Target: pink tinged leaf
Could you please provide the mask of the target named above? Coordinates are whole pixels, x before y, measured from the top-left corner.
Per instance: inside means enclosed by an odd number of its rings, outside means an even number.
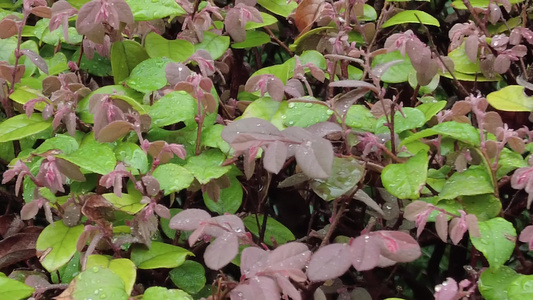
[[[13,36],[18,33],[17,27],[16,25],[16,21],[10,18],[6,17],[0,21],[0,39],[6,39]]]
[[[337,87],[358,88],[363,88],[368,89],[375,92],[375,93],[379,93],[378,89],[375,85],[368,83],[364,81],[354,80],[338,80],[340,81],[336,81],[329,84],[330,87]]]
[[[530,244],[529,245],[529,250],[532,251],[533,249],[533,225],[529,225],[523,229],[519,236],[519,241]]]
[[[479,228],[478,225],[478,220],[476,215],[471,214],[467,214],[465,217],[465,219],[468,229],[470,236],[473,237],[479,238],[481,237],[481,233]]]
[[[367,193],[360,189],[355,193],[353,198],[357,200],[362,202],[383,216],[385,214],[381,208]]]
[[[511,47],[511,51],[512,55],[519,57],[525,57],[523,56],[527,55],[527,47],[524,45],[517,45],[512,48]]]
[[[471,62],[476,63],[477,63],[478,52],[479,46],[479,40],[477,35],[470,35],[465,41],[465,51],[467,56]]]
[[[40,69],[43,73],[48,74],[48,65],[40,55],[29,49],[21,49],[20,52],[27,56],[31,61],[33,63]]]
[[[246,118],[234,122],[225,127],[221,134],[222,138],[227,142],[231,144],[235,139],[238,136],[243,133],[250,134],[258,134],[257,137],[267,137],[271,135],[274,136],[281,136],[281,132],[272,124],[268,121],[257,118]]]
[[[233,300],[241,300],[254,299],[257,295],[249,284],[238,284],[237,287],[230,292],[230,299]]]
[[[212,218],[206,211],[199,209],[187,209],[180,212],[170,220],[169,225],[170,228],[173,229],[186,231],[190,231],[194,230],[199,227],[202,223]]]
[[[215,239],[206,249],[204,256],[204,260],[207,267],[213,270],[218,270],[230,263],[238,254],[238,237],[234,234],[230,232],[227,232]]]
[[[437,234],[442,241],[446,243],[447,242],[448,230],[448,224],[447,215],[443,213],[439,213],[441,214],[438,214],[435,220],[435,225],[437,233]]]
[[[380,231],[373,233],[376,237],[380,237],[383,243],[380,253],[385,257],[389,259],[393,260],[397,262],[410,262],[415,260],[421,256],[421,250],[419,245],[413,237],[407,233],[398,231]]]
[[[228,232],[236,233],[237,234],[241,234],[245,232],[244,225],[241,219],[235,215],[231,215],[227,215],[219,216],[212,218],[208,221],[206,225],[205,234],[215,237],[221,236]]]
[[[133,129],[132,124],[126,121],[121,120],[117,120],[110,123],[103,127],[102,129],[95,133],[95,139],[102,143],[110,142],[114,142],[118,139],[123,137],[129,132]]]
[[[36,216],[39,210],[42,205],[38,199],[36,199],[31,202],[24,205],[20,212],[22,221],[23,220],[27,220],[31,219]]]
[[[396,261],[389,259],[381,255],[380,254],[379,260],[377,266],[378,267],[384,268],[387,267],[394,265],[397,263]]]
[[[276,274],[275,276],[277,284],[281,289],[282,294],[290,297],[291,299],[296,300],[301,300],[301,295],[298,291],[290,281],[289,279],[279,274]]]
[[[82,172],[80,171],[80,167],[68,161],[61,158],[56,158],[56,164],[59,171],[68,177],[72,179],[80,182],[84,182],[86,179]]]
[[[171,143],[173,144],[168,144],[168,148],[170,152],[179,157],[179,158],[184,160],[186,157],[186,151],[183,145],[177,144]]]
[[[247,278],[250,278],[254,276],[259,272],[262,272],[267,266],[268,252],[260,248],[256,247],[248,247],[243,250],[241,256],[241,263],[240,267],[241,271],[241,274]]]
[[[282,168],[287,158],[287,145],[280,141],[275,141],[271,143],[266,148],[263,161],[265,169],[272,173],[277,174]]]
[[[200,238],[205,237],[210,238],[210,237],[205,235],[205,231],[206,225],[200,225],[197,229],[193,231],[189,237],[188,242],[189,242],[189,246],[192,247]]]
[[[405,207],[404,214],[404,218],[410,221],[414,221],[416,220],[418,215],[424,212],[428,209],[428,203],[423,201],[417,200],[416,200]]]
[[[95,43],[102,44],[104,43],[105,28],[101,22],[97,21],[97,17],[102,9],[102,5],[100,1],[91,1],[84,4],[78,12],[78,16],[76,22],[76,28],[79,34],[86,35],[88,39],[89,39]]]
[[[447,278],[447,280],[441,284],[436,286],[435,289],[435,295],[434,293],[435,300],[452,300],[456,299],[456,296],[458,292],[458,288],[457,283],[454,279],[450,278]]]
[[[269,94],[272,99],[276,101],[280,102],[283,100],[284,94],[284,86],[282,81],[276,77],[272,76],[267,79],[267,85],[266,87]]]
[[[532,175],[533,169],[533,167],[524,167],[516,170],[513,174],[511,178],[511,185],[513,189],[518,189],[516,190],[524,189],[529,179]]]
[[[303,269],[307,264],[311,256],[311,253],[306,245],[302,243],[295,242],[291,242],[283,245],[270,252],[268,259],[268,270],[274,270],[281,271],[291,269]]]
[[[377,266],[379,262],[380,258],[380,254],[381,242],[377,239],[367,234],[364,234],[354,239],[350,245],[351,255],[351,262],[355,269],[359,271],[365,271],[370,270]]]
[[[279,300],[281,291],[279,287],[275,281],[271,278],[263,276],[258,276],[250,279],[250,284],[255,294],[255,296],[249,299],[274,300]]]
[[[288,80],[284,88],[284,92],[288,94],[290,97],[294,98],[298,98],[304,96],[305,94],[302,83],[297,79],[292,78]]]
[[[492,2],[491,1],[488,8],[489,10],[489,21],[494,25],[498,22],[501,17],[501,11],[498,5]]]
[[[320,249],[312,255],[307,272],[308,277],[312,281],[324,281],[337,278],[343,275],[348,270],[352,263],[351,256],[350,246],[345,244],[340,244],[336,243],[325,246]]]
[[[464,235],[467,229],[467,225],[464,219],[460,218],[454,218],[450,221],[449,228],[450,237],[454,245],[456,245],[460,242]]]
[[[189,68],[185,65],[181,63],[178,63],[172,62],[168,64],[167,65],[165,69],[166,78],[168,82],[171,86],[174,86],[180,82],[186,81],[188,76],[192,74]]]
[[[494,62],[494,71],[497,73],[502,74],[507,72],[507,70],[509,70],[511,63],[511,62],[508,56],[504,54],[501,54],[497,56]]]

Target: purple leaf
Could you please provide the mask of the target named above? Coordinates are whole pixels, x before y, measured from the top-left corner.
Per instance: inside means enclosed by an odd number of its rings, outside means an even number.
[[[245,227],[241,219],[237,216],[228,214],[228,215],[219,216],[212,218],[208,223],[205,230],[205,234],[210,236],[217,237],[221,236],[229,232],[236,234],[244,233]]]
[[[370,270],[377,266],[379,262],[380,257],[380,253],[381,243],[380,241],[367,234],[364,234],[354,239],[350,245],[351,253],[351,262],[355,269],[359,271],[363,271]]]
[[[27,56],[43,73],[48,74],[48,66],[42,57],[38,54],[31,50],[27,49],[21,49],[20,52]]]
[[[201,223],[211,219],[211,216],[206,211],[199,209],[188,209],[182,211],[172,218],[169,223],[169,227],[172,229],[188,231],[192,231],[199,227]]]
[[[253,298],[257,296],[257,294],[255,294],[253,289],[251,285],[247,284],[239,284],[237,287],[230,292],[230,299],[233,300],[240,300],[255,299]]]
[[[278,270],[280,271],[290,269],[303,269],[306,265],[310,258],[311,253],[306,245],[301,243],[296,242],[292,242],[283,245],[277,248],[270,253],[268,260],[268,270]]]
[[[31,202],[25,204],[22,208],[20,212],[21,218],[23,220],[27,220],[31,219],[36,216],[39,210],[42,206],[41,199],[35,199]]]
[[[227,142],[231,144],[235,139],[238,136],[242,133],[250,134],[251,136],[258,137],[264,137],[268,138],[269,135],[276,136],[281,136],[281,132],[272,124],[265,120],[257,118],[246,118],[234,122],[225,127],[221,134],[222,138]]]
[[[278,286],[274,280],[268,277],[262,276],[258,276],[250,279],[250,285],[255,293],[253,297],[248,299],[278,300],[279,300],[281,291]]]
[[[454,245],[457,245],[461,240],[466,232],[468,227],[465,220],[464,221],[464,217],[460,217],[462,218],[454,218],[450,221],[449,226],[449,231],[450,237]]]
[[[447,215],[443,213],[439,213],[441,214],[438,214],[435,220],[435,225],[437,233],[437,234],[441,240],[445,243],[447,242],[448,230],[448,222]]]
[[[447,280],[441,284],[436,286],[435,289],[435,295],[434,293],[435,300],[452,300],[456,299],[456,296],[458,292],[458,288],[457,283],[454,279],[450,278],[447,278]]]
[[[241,256],[241,263],[240,267],[241,271],[241,274],[247,278],[250,278],[254,276],[259,272],[263,271],[267,265],[268,256],[268,252],[260,248],[254,247],[248,247],[243,250]]]
[[[350,246],[345,244],[330,244],[320,249],[312,255],[307,272],[308,276],[311,281],[324,281],[337,278],[344,274],[352,264]]]
[[[278,285],[281,289],[281,291],[284,295],[288,296],[293,300],[301,300],[301,295],[295,287],[290,281],[287,277],[281,276],[280,274],[276,274],[275,278]]]
[[[380,253],[385,257],[389,259],[393,260],[397,262],[410,262],[416,259],[421,256],[421,250],[419,245],[414,238],[410,235],[404,232],[396,231],[379,231],[372,233],[377,237],[381,238],[383,244]]]
[[[312,126],[306,128],[306,130],[317,136],[322,137],[324,137],[330,134],[341,132],[342,132],[342,129],[339,124],[331,122],[321,122],[311,125]]]
[[[109,142],[113,142],[120,138],[124,136],[133,129],[132,124],[126,121],[122,120],[113,121],[106,125],[97,132],[95,130],[95,139],[102,143]]]
[[[330,87],[338,87],[359,88],[365,88],[375,92],[375,93],[379,93],[378,89],[375,85],[368,83],[364,81],[356,80],[339,80],[341,81],[336,81],[329,84]]]
[[[530,244],[529,245],[529,249],[530,251],[533,250],[533,225],[529,225],[523,229],[519,236],[519,241]]]
[[[266,149],[264,155],[263,161],[265,169],[272,173],[277,174],[282,168],[287,158],[287,145],[280,141],[275,141],[270,143]]]
[[[206,249],[204,256],[204,260],[207,267],[213,270],[218,270],[230,263],[238,254],[238,238],[235,234],[230,232],[226,232],[221,236],[217,237]]]

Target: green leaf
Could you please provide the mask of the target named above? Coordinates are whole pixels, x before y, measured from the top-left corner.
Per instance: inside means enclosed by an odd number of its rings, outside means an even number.
[[[461,46],[451,51],[448,56],[454,63],[454,71],[466,74],[475,74],[477,73],[481,75],[482,73],[477,63],[473,63],[468,57],[466,53],[465,47],[466,43],[462,43]]]
[[[469,0],[469,1],[472,6],[472,7],[479,8],[484,8],[486,9],[489,5],[489,0]],[[466,10],[467,8],[462,0],[456,0],[452,2],[452,7],[456,8],[457,9],[461,9]],[[509,2],[512,4],[523,2],[525,0],[510,0]],[[504,5],[501,3],[495,3],[501,6],[502,5]]]
[[[439,199],[453,199],[459,196],[468,196],[494,193],[494,188],[492,182],[491,175],[487,173],[486,169],[482,166],[474,166],[469,167],[466,171],[460,173],[458,172],[454,173],[447,181],[442,190],[439,196]]]
[[[193,300],[193,298],[185,292],[181,290],[177,289],[168,289],[163,287],[157,286],[149,287],[145,292],[141,300]]]
[[[225,153],[229,153],[231,148],[227,142],[221,138],[221,133],[225,126],[220,124],[215,124],[202,130],[201,143],[202,146],[207,146],[213,148],[218,148]]]
[[[95,267],[106,268],[112,271],[116,274],[121,278],[125,285],[125,290],[128,295],[132,292],[136,277],[136,268],[134,264],[131,260],[124,258],[113,259],[108,256],[94,254],[87,257],[86,270],[89,270]]]
[[[96,51],[94,57],[90,60],[86,57],[85,52],[82,56],[79,67],[82,70],[84,70],[91,74],[96,76],[103,77],[111,75],[112,73],[111,61],[108,58],[100,56]],[[79,50],[73,54],[73,57],[79,57]]]
[[[274,246],[272,240],[275,240],[278,245],[282,245],[290,241],[296,240],[294,234],[286,227],[281,223],[273,218],[267,217],[266,228],[264,231],[264,243],[270,246]],[[258,222],[261,227],[264,219],[264,215],[257,215],[257,220],[255,215],[249,215],[242,220],[245,226],[251,233],[257,237],[259,237],[260,230],[257,224]]]
[[[352,105],[348,110],[345,121],[346,125],[353,128],[358,129],[365,131],[373,132],[376,127],[377,120],[372,114],[369,109],[362,105]]]
[[[182,209],[172,208],[169,209],[171,216],[171,218],[169,219],[162,218],[160,219],[161,227],[161,228],[163,232],[168,238],[173,239],[174,239],[176,232],[176,230],[172,229],[169,227],[170,219],[173,217],[183,210]],[[186,232],[182,232],[180,236],[180,238],[186,234]]]
[[[332,169],[332,174],[327,180],[322,180],[314,179],[310,184],[314,192],[321,198],[327,201],[330,201],[338,198],[353,190],[364,174],[364,167],[359,161],[352,157],[334,157]]]
[[[264,22],[258,23],[252,21],[248,21],[245,25],[245,29],[248,30],[269,26],[278,22],[276,18],[266,13],[260,12],[263,21]]]
[[[148,109],[148,113],[152,119],[152,127],[162,127],[181,122],[192,123],[197,113],[197,101],[190,95],[183,91],[174,91],[162,97]]]
[[[531,299],[533,296],[533,275],[520,275],[512,282],[511,282],[507,289],[508,300],[516,300]]]
[[[512,282],[517,279],[520,275],[518,274],[512,269],[506,266],[501,266],[497,268],[492,267],[485,269],[481,274],[478,283],[478,287],[481,294],[485,299],[492,300],[505,300],[509,299],[507,289]]]
[[[87,171],[99,174],[104,175],[113,171],[116,165],[116,161],[115,154],[107,145],[96,142],[89,142],[81,145],[79,149],[69,154],[62,154],[57,157],[62,158],[74,164]]]
[[[453,77],[449,72],[443,73],[442,74],[439,70],[439,74],[444,77],[451,79],[455,79],[459,81],[481,82],[494,82],[501,81],[502,79],[501,75],[497,74],[491,78],[484,77],[481,73],[471,74],[466,74],[461,72],[455,71],[453,73]]]
[[[17,300],[26,299],[32,295],[35,290],[31,287],[17,280],[6,277],[3,273],[0,273],[0,298],[4,300]]]
[[[215,179],[220,177],[227,173],[231,168],[231,166],[221,166],[226,158],[224,154],[218,149],[211,149],[201,153],[200,155],[190,157],[187,161],[185,168],[188,169],[201,184],[207,184],[211,179]]]
[[[79,148],[78,142],[72,136],[65,134],[57,134],[55,137],[45,140],[38,148],[33,151],[34,154],[41,154],[47,151],[52,150],[59,150],[65,154],[69,154],[75,151]]]
[[[522,111],[529,112],[533,111],[533,97],[527,96],[525,92],[525,87],[518,85],[509,85],[497,91],[492,92],[487,95],[487,99],[490,105],[498,110],[507,111]]]
[[[426,121],[424,113],[417,109],[407,107],[402,109],[402,112],[396,110],[394,117],[394,129],[395,133],[399,133],[403,132],[407,130],[418,128],[424,125]],[[390,129],[384,125],[387,122],[385,117],[381,117],[381,118],[377,120],[375,132],[376,134],[385,133],[390,133]]]
[[[159,166],[155,169],[152,175],[158,180],[160,184],[160,188],[163,190],[165,195],[168,195],[175,192],[178,192],[184,189],[188,188],[193,181],[194,177],[187,169],[179,165],[171,163],[167,163]]]
[[[416,108],[424,113],[425,118],[426,122],[428,121],[445,107],[447,103],[447,101],[439,101],[437,102],[430,102],[419,105]]]
[[[40,261],[44,268],[50,272],[52,272],[64,265],[68,263],[76,251],[76,246],[78,239],[84,230],[84,225],[78,225],[74,227],[68,227],[61,220],[47,226],[41,233],[36,243],[36,250],[41,253]]]
[[[151,0],[126,0],[129,6],[132,11],[135,21],[146,21],[159,19],[171,16],[179,16],[187,14],[174,0],[159,0],[155,1]]]
[[[481,142],[478,129],[469,124],[456,122],[457,121],[450,121],[441,123],[431,128],[426,129],[414,134],[403,140],[400,146],[420,139],[434,135],[440,134],[444,136],[450,137],[468,144],[475,146],[479,146]]]
[[[271,12],[284,17],[285,18],[287,18],[293,10],[297,7],[297,3],[295,2],[288,2],[285,0],[257,0],[258,4],[260,5]]]
[[[149,58],[147,53],[145,49],[138,43],[134,41],[130,40],[125,40],[123,41],[118,41],[114,43],[111,48],[111,64],[114,78],[114,82],[117,84],[127,78],[135,67],[141,62]]]
[[[485,221],[492,218],[498,216],[502,208],[501,201],[496,197],[492,194],[482,194],[484,195],[465,196],[461,197],[461,204],[463,205],[465,212],[476,215],[479,221]]]
[[[304,34],[299,36],[289,47],[290,50],[296,52],[300,52],[307,49],[316,49],[317,44],[319,43],[322,37],[326,36],[329,31],[336,32],[336,27],[319,27],[310,30]]]
[[[285,114],[281,116],[284,125],[287,126],[308,127],[314,124],[327,121],[333,113],[327,106],[315,103],[292,102],[288,102],[287,107],[288,108],[285,112]],[[318,101],[311,97],[310,100]]]
[[[0,123],[0,143],[5,142],[16,140],[19,140],[23,138],[46,130],[52,126],[52,119],[43,120],[41,113],[33,113],[29,119],[25,114],[17,115],[4,121]]]
[[[411,23],[429,25],[440,27],[439,21],[431,15],[423,11],[415,10],[405,10],[395,15],[386,21],[381,27],[384,28],[390,27],[395,25],[399,25],[407,23]]]
[[[46,63],[47,61],[48,69],[48,75],[53,76],[51,75],[56,75],[68,70],[69,70],[68,63],[68,61],[64,53],[60,52],[56,52],[53,57],[49,58],[45,58]]]
[[[156,33],[152,32],[146,36],[145,41],[145,47],[148,54],[151,58],[163,57],[171,59],[176,62],[183,62],[189,58],[194,52],[194,45],[188,41],[182,39],[172,40],[168,40]]]
[[[58,269],[58,274],[61,279],[61,283],[65,283],[67,284],[71,282],[80,272],[80,260],[81,254],[80,252],[76,252],[75,254],[67,264],[62,267]]]
[[[125,285],[120,276],[109,269],[96,266],[94,266],[82,272],[76,277],[74,285],[74,292],[72,293],[73,299],[106,299],[127,300],[129,297],[125,290]]]
[[[157,57],[145,60],[138,64],[131,72],[130,77],[126,81],[129,87],[141,92],[145,93],[149,93],[159,89],[163,87],[167,84],[165,69],[166,65],[172,61],[168,58]]]
[[[410,59],[407,54],[403,57],[399,50],[395,51],[378,55],[372,60],[372,66],[373,68],[381,64],[396,60],[403,60],[403,62],[394,65],[387,69],[381,77],[381,81],[388,83],[400,83],[408,81],[409,75],[414,69],[411,63]]]
[[[181,266],[173,269],[169,272],[169,276],[173,283],[179,288],[190,294],[196,294],[204,287],[206,282],[205,271],[202,265],[196,262],[188,260],[184,262]]]
[[[204,202],[207,207],[210,211],[218,213],[220,216],[226,213],[235,214],[238,210],[242,203],[243,195],[243,189],[241,185],[239,180],[233,175],[230,179],[230,186],[224,189],[220,189],[220,195],[218,201],[214,201],[209,197],[208,193],[203,193]]]
[[[107,193],[101,195],[116,208],[129,214],[135,214],[139,212],[143,208],[146,206],[146,203],[140,203],[142,197],[139,192],[139,195],[122,193],[120,198],[113,193]]]
[[[159,242],[152,242],[149,250],[143,245],[135,245],[131,253],[131,259],[139,269],[173,268],[177,267],[184,263],[186,256],[194,254],[183,248],[172,245]]]
[[[518,168],[524,167],[528,167],[527,161],[523,158],[521,154],[511,150],[507,148],[503,148],[501,152],[500,151],[500,156],[498,162],[498,167],[497,174],[498,180],[512,171]]]
[[[504,219],[499,217],[484,221],[478,223],[481,234],[480,238],[470,236],[470,240],[477,250],[482,252],[489,263],[490,267],[497,268],[503,265],[510,258],[515,247],[516,235],[516,231],[512,224]]]
[[[2,39],[2,43],[0,43],[0,61],[8,61],[10,56],[12,55],[17,46],[18,42],[17,38],[15,36],[6,39]]]
[[[263,97],[255,100],[248,105],[243,113],[242,118],[248,118],[255,117],[270,121],[280,106],[281,102],[276,101],[269,97]]]
[[[226,52],[229,47],[230,43],[230,36],[224,36],[213,33],[209,31],[204,31],[203,35],[204,35],[202,42],[195,44],[195,51],[202,49],[207,51],[215,61],[219,58]]]
[[[44,97],[40,90],[35,89],[29,86],[20,84],[22,85],[16,85],[14,91],[10,96],[11,99],[16,102],[23,105],[27,103],[29,101],[40,97]],[[45,107],[45,103],[44,102],[40,102],[35,104],[35,109],[41,111]],[[41,89],[41,87],[38,88]]]
[[[235,49],[244,49],[246,48],[257,47],[267,43],[270,42],[270,36],[267,34],[261,31],[249,30],[250,31],[246,31],[246,40],[242,42],[232,44],[231,47]]]
[[[143,174],[147,173],[149,168],[147,155],[137,144],[129,142],[124,142],[119,144],[118,144],[116,148],[114,149],[117,161],[122,161],[128,170],[132,172],[133,175]]]
[[[414,156],[410,158],[407,162],[399,164],[389,164],[382,170],[381,179],[386,190],[391,194],[401,199],[419,199],[420,191],[426,182],[428,165],[428,156],[426,152],[421,151]]]

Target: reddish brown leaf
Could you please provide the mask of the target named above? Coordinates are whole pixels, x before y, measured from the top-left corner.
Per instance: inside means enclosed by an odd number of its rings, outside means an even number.
[[[122,137],[126,135],[132,128],[132,124],[126,121],[120,120],[116,120],[106,125],[102,129],[95,133],[95,139],[102,143],[107,142],[113,142]]]
[[[0,39],[5,39],[10,37],[13,36],[18,33],[16,23],[13,19],[7,18],[5,18],[0,21]]]
[[[295,11],[295,23],[300,33],[302,33],[309,30],[312,26],[315,21],[319,16],[319,14],[325,2],[324,0],[302,0],[299,4]]]
[[[18,233],[0,241],[0,268],[4,268],[11,265],[24,260],[31,258],[35,256],[35,244],[40,233],[32,232],[34,233]]]

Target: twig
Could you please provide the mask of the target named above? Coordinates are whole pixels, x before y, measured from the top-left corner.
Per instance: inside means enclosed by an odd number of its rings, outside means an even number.
[[[270,35],[271,39],[272,39],[282,47],[291,57],[294,56],[294,53],[287,47],[285,43],[278,39],[271,30],[271,29],[267,27],[263,27],[264,30]]]
[[[347,202],[351,198],[345,197],[341,197],[337,199],[341,202],[341,204],[339,208],[336,212],[335,216],[326,234],[326,235],[322,241],[320,247],[326,246],[329,242],[329,238],[330,239],[342,216],[346,207],[347,203]]]

